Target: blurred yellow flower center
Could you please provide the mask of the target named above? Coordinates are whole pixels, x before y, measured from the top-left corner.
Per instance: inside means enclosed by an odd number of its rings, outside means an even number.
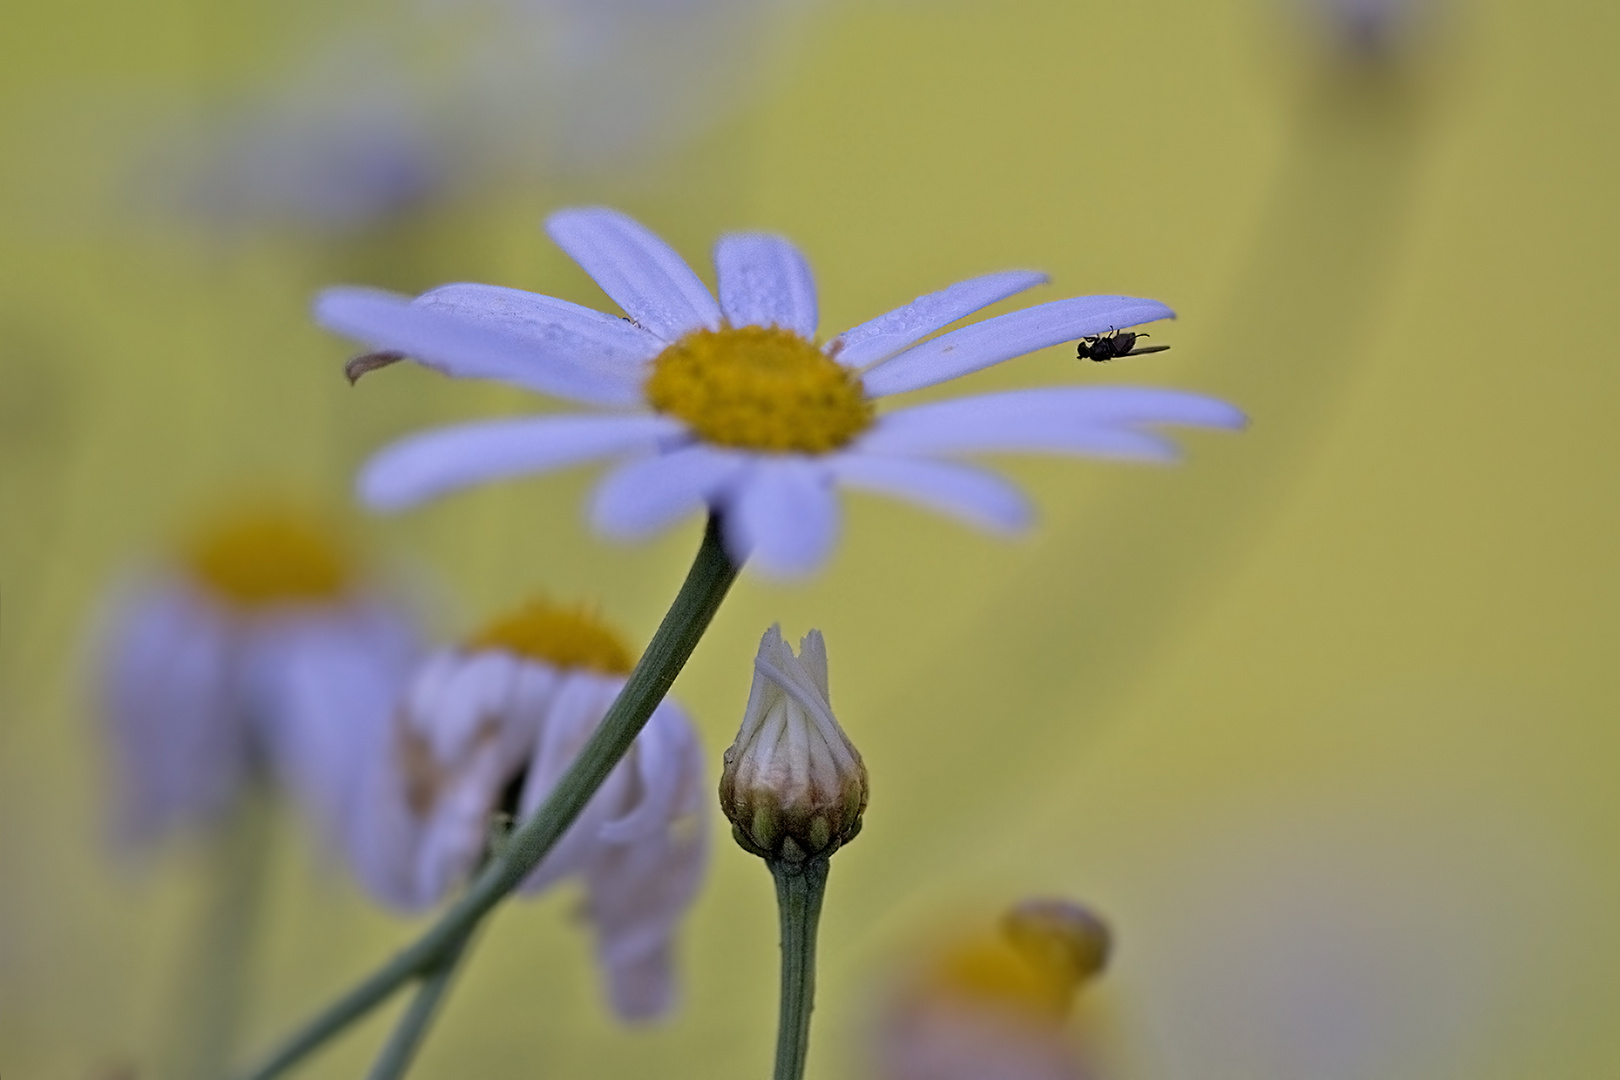
[[[220,597],[239,605],[252,607],[278,603],[334,600],[346,590],[352,577],[349,559],[337,539],[317,523],[284,511],[256,511],[226,520],[198,536],[189,549],[188,562],[195,575]]]
[[[1045,900],[1026,902],[1010,910],[1002,920],[1000,935],[966,940],[945,951],[934,973],[934,984],[941,990],[977,1001],[1010,1007],[1024,1014],[1058,1021],[1066,1015],[1079,988],[1103,969],[1109,949],[1109,933],[1101,921],[1077,905]]]
[[[471,650],[498,649],[560,668],[584,668],[605,674],[626,675],[633,669],[635,657],[619,635],[585,608],[562,608],[535,599],[516,611],[496,619],[470,638],[466,647]]]
[[[718,445],[770,452],[822,453],[842,447],[870,425],[875,413],[856,375],[827,356],[810,341],[785,329],[748,326],[691,332],[667,348],[653,360],[653,371],[644,388],[648,402],[657,410],[685,421],[703,440]]]
[[[942,956],[931,981],[936,990],[986,1005],[1003,1007],[1041,1020],[1060,1020],[1066,1015],[1074,994],[1075,981],[1042,964],[1036,963],[999,936],[961,943]]]

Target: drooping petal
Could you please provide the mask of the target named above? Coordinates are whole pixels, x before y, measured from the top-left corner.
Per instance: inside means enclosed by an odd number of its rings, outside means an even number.
[[[239,674],[253,704],[256,725],[279,784],[293,795],[332,850],[347,850],[355,821],[356,780],[366,759],[388,751],[393,717],[420,649],[414,629],[401,613],[376,602],[335,609],[289,610],[259,617],[244,633]]]
[[[232,629],[227,613],[184,582],[163,580],[123,599],[112,613],[100,644],[98,707],[112,747],[117,809],[111,823],[116,839],[132,845],[149,843],[171,829],[208,822],[225,811],[240,792],[250,772],[252,735],[232,690]]]
[[[600,206],[560,211],[546,220],[546,233],[639,325],[669,343],[698,327],[719,328],[721,311],[706,287],[679,255],[656,235],[626,215]]]
[[[876,364],[908,348],[924,337],[956,320],[1024,290],[1049,281],[1045,274],[1032,271],[1007,271],[982,276],[957,283],[943,290],[919,297],[912,302],[844,332],[828,344],[830,353],[836,348],[835,358],[847,366],[863,368]]]
[[[400,353],[454,377],[496,379],[549,395],[589,404],[621,406],[638,404],[640,375],[584,365],[571,355],[468,317],[416,303],[401,295],[368,288],[344,287],[325,290],[316,300],[313,317],[321,326],[359,341],[376,350]]]
[[[960,519],[981,528],[998,532],[1016,532],[1029,526],[1033,516],[1029,502],[1016,487],[993,473],[963,463],[849,452],[832,459],[829,464],[843,486],[893,496]]]
[[[775,326],[790,330],[808,339],[814,336],[818,323],[816,288],[808,263],[794,245],[782,237],[764,233],[733,233],[720,237],[714,255],[722,310],[732,326]]]
[[[565,416],[486,421],[438,429],[401,440],[378,453],[363,467],[358,483],[361,499],[378,510],[400,510],[453,490],[483,482],[556,469],[621,453],[654,449],[661,441],[681,436],[685,428],[677,421],[653,415]]]
[[[878,397],[924,388],[1053,345],[1161,319],[1174,318],[1173,310],[1156,301],[1122,296],[1084,296],[1055,301],[966,326],[916,346],[868,370],[862,378],[869,397]]]
[[[662,350],[664,342],[631,321],[548,296],[517,289],[470,283],[458,283],[439,287],[417,297],[415,305],[458,315],[524,339],[549,355],[567,358],[581,367],[633,382],[641,379],[646,363]]]
[[[1142,429],[1148,425],[1173,424],[1233,430],[1243,427],[1245,419],[1241,411],[1217,399],[1186,392],[1133,387],[1048,387],[969,397],[919,406],[885,415],[852,448],[860,453],[913,455],[994,452],[1066,453],[1147,461],[1172,461],[1179,455],[1172,441]]]
[[[697,443],[666,453],[627,462],[610,472],[598,486],[592,498],[591,515],[594,527],[602,534],[622,539],[638,539],[653,535],[687,515],[713,504],[747,467],[747,459],[741,455]]]
[[[824,463],[807,458],[783,455],[780,459],[756,459],[728,503],[724,520],[726,545],[734,560],[746,558],[768,576],[799,577],[817,568],[834,544],[840,515],[829,472]]]

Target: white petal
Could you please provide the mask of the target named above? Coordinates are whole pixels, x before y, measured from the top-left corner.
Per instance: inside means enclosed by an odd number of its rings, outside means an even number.
[[[628,462],[611,471],[598,486],[592,498],[591,520],[600,533],[622,539],[638,539],[653,535],[683,517],[716,503],[745,468],[747,459],[742,455],[699,444]]]
[[[1014,532],[1027,528],[1033,517],[1028,501],[1017,488],[991,472],[961,463],[912,458],[851,453],[838,456],[829,463],[843,486],[894,496],[992,531]]]
[[[113,750],[119,804],[112,827],[119,840],[135,844],[150,842],[170,828],[206,822],[231,804],[248,774],[250,755],[248,727],[232,686],[233,631],[223,611],[183,583],[167,580],[130,596],[117,605],[101,638],[98,704]]]
[[[660,441],[681,435],[685,428],[677,422],[656,415],[539,417],[479,422],[434,430],[401,440],[375,455],[363,468],[357,483],[362,500],[378,510],[400,510],[453,490],[489,481],[560,468],[620,453],[654,448]]]
[[[1175,461],[1177,449],[1168,439],[1140,429],[1147,425],[1172,424],[1229,429],[1241,428],[1246,420],[1239,410],[1214,398],[1178,391],[1128,387],[1050,387],[954,399],[887,414],[851,448],[856,452],[905,455],[992,452],[1030,452],[1065,453],[1145,461]]]
[[[519,805],[520,815],[527,819],[546,800],[604,717],[624,681],[574,669],[563,679],[543,719]],[[602,823],[614,816],[628,776],[621,761],[537,868],[526,878],[519,890],[530,895],[581,869],[594,849]]]
[[[571,355],[464,316],[418,304],[401,295],[373,289],[344,287],[325,290],[316,300],[313,317],[320,326],[360,341],[375,350],[398,352],[454,377],[496,379],[549,395],[590,404],[620,406],[638,404],[640,376],[582,365]]]
[[[673,249],[649,230],[624,214],[603,207],[560,211],[546,221],[546,232],[636,323],[666,341],[672,341],[699,327],[719,328],[720,309],[703,283]]]
[[[806,458],[786,455],[776,458],[757,458],[727,505],[723,519],[728,550],[735,560],[747,559],[768,576],[795,577],[809,573],[822,563],[836,538],[839,516],[829,471],[823,463]]]
[[[806,339],[814,337],[818,324],[817,297],[813,276],[803,256],[787,239],[767,233],[735,233],[722,236],[716,246],[714,259],[717,270],[721,308],[732,326],[775,326],[794,331]]]
[[[1142,323],[1174,317],[1172,310],[1157,301],[1119,296],[1084,296],[1055,301],[970,325],[920,344],[868,370],[862,378],[869,397],[879,397],[930,386],[1049,346]]]
[[[487,285],[460,283],[440,287],[416,297],[415,305],[454,314],[521,338],[549,356],[623,380],[641,381],[646,363],[661,351],[665,343],[631,321],[551,297],[522,290]]]
[[[836,349],[836,358],[843,364],[858,368],[868,367],[897,354],[936,330],[1000,300],[1048,281],[1046,274],[1032,271],[1006,271],[982,276],[957,283],[943,290],[919,297],[912,302],[847,331],[828,345],[829,352]]]

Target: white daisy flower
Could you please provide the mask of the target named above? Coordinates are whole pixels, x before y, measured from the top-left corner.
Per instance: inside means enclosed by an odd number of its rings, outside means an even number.
[[[146,843],[177,827],[208,822],[228,809],[245,785],[266,771],[295,796],[324,832],[347,818],[358,761],[377,741],[416,653],[416,634],[403,612],[360,585],[343,548],[317,524],[281,510],[261,510],[235,517],[198,536],[178,565],[129,593],[113,610],[99,645],[99,712],[113,750],[117,836],[128,843]]]
[[[393,726],[389,743],[363,781],[348,839],[355,866],[367,887],[386,903],[411,911],[433,905],[469,878],[487,849],[497,813],[527,816],[540,806],[601,722],[633,666],[633,654],[590,614],[535,603],[492,625],[464,647],[437,652],[420,667]],[[706,866],[709,798],[702,751],[690,722],[678,705],[666,698],[579,818],[517,891],[535,894],[565,877],[580,875],[585,887],[584,913],[593,928],[613,1007],[626,1020],[648,1019],[666,1012],[674,998],[672,940],[677,924],[694,897]]]
[[[706,506],[721,512],[729,553],[779,577],[815,570],[831,549],[838,526],[837,486],[896,496],[996,532],[1022,530],[1032,518],[1024,496],[1000,477],[957,459],[985,452],[1048,452],[1144,461],[1175,460],[1175,445],[1148,429],[1166,423],[1233,429],[1245,422],[1237,409],[1208,397],[1159,389],[1054,387],[989,394],[877,414],[875,399],[928,387],[1045,347],[1174,315],[1159,302],[1117,295],[1062,299],[929,337],[964,316],[1047,280],[1040,272],[1010,271],[962,281],[817,344],[817,299],[809,266],[787,239],[763,233],[728,233],[715,246],[719,302],[673,250],[634,220],[607,208],[557,212],[546,231],[629,315],[622,319],[542,295],[481,284],[446,285],[415,298],[360,288],[328,289],[315,304],[317,322],[377,349],[357,370],[405,355],[454,376],[497,379],[606,410],[603,414],[483,421],[412,436],[376,455],[360,476],[361,495],[373,507],[394,511],[469,485],[606,458],[620,461],[595,490],[591,514],[597,530],[618,538],[645,537]]]

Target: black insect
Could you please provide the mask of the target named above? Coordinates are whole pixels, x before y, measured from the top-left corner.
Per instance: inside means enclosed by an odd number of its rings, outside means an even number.
[[[1082,338],[1077,347],[1077,358],[1102,362],[1121,357],[1167,351],[1169,346],[1154,346],[1136,347],[1137,340],[1150,335],[1112,330],[1106,334]]]

